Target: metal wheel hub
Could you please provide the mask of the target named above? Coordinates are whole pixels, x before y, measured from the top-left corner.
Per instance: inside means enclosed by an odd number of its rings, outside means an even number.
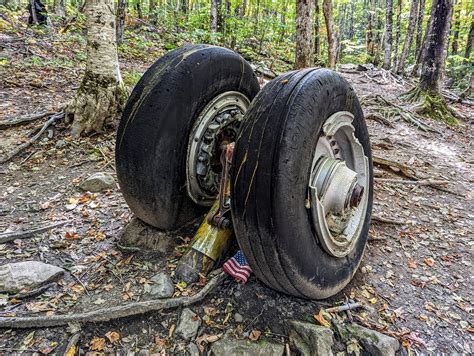
[[[368,187],[369,177],[368,160],[364,153],[364,149],[355,136],[352,123],[353,115],[348,112],[337,112],[327,119],[323,126],[323,132],[318,141],[313,160],[309,184],[312,224],[318,238],[325,251],[334,257],[344,257],[350,253],[359,237],[365,218],[367,210],[368,194],[364,194]]]
[[[188,194],[195,203],[205,206],[211,206],[214,202],[219,189],[222,169],[222,164],[220,161],[221,151],[225,145],[235,140],[240,129],[244,114],[248,109],[250,102],[246,96],[239,92],[229,91],[221,94],[217,96],[207,104],[198,117],[193,127],[189,140],[187,156],[187,186]]]

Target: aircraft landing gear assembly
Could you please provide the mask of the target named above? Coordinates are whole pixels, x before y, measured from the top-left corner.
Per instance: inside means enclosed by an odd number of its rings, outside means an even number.
[[[289,72],[274,79],[261,89],[250,65],[232,50],[206,45],[189,45],[170,52],[156,62],[144,75],[134,89],[126,106],[119,126],[116,147],[117,174],[124,197],[134,214],[143,221],[157,228],[171,230],[207,213],[192,242],[190,249],[181,259],[176,273],[191,281],[210,271],[226,252],[234,236],[257,278],[275,290],[302,298],[319,299],[334,295],[347,285],[358,268],[367,241],[373,197],[373,174],[369,138],[361,107],[354,91],[346,80],[332,70],[312,68]]]

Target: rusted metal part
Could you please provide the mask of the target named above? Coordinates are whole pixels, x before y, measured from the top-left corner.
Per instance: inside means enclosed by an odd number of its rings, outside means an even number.
[[[208,214],[204,219],[194,237],[190,248],[186,254],[182,256],[179,262],[175,273],[179,280],[191,283],[198,281],[200,275],[207,275],[212,269],[221,256],[224,255],[230,245],[233,234],[233,230],[229,228],[223,229],[213,225],[208,222],[219,210],[219,202],[217,199]]]
[[[231,227],[230,212],[230,184],[229,175],[232,159],[234,147],[234,142],[228,144],[222,145],[221,162],[223,169],[220,184],[218,198],[218,208],[216,212],[209,217],[208,223],[215,226],[219,229],[228,229]]]

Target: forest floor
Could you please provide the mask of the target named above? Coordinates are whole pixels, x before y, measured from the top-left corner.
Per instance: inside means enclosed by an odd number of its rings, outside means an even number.
[[[403,120],[400,111],[394,110],[385,120],[367,120],[374,155],[380,163],[376,168],[374,215],[368,245],[361,267],[350,285],[335,297],[322,301],[307,301],[283,295],[268,288],[253,277],[242,287],[229,278],[206,298],[190,308],[205,320],[199,335],[221,335],[230,330],[240,337],[270,339],[287,343],[286,320],[313,320],[320,309],[354,300],[373,307],[373,313],[353,312],[356,321],[396,337],[402,342],[405,352],[412,350],[466,353],[474,353],[472,306],[473,286],[472,276],[474,216],[473,127],[465,121],[454,127],[425,118],[423,122],[439,132],[425,132]],[[159,271],[172,272],[183,246],[192,238],[192,230],[171,235],[169,241],[171,253],[167,255],[148,251],[129,251],[118,248],[120,233],[133,216],[122,197],[118,188],[95,194],[81,192],[77,185],[92,173],[104,171],[115,176],[114,165],[115,128],[111,128],[104,134],[73,140],[65,124],[60,121],[31,146],[0,167],[0,232],[26,230],[60,221],[68,221],[65,225],[31,238],[0,244],[0,265],[11,262],[38,260],[62,267],[68,272],[42,294],[24,299],[1,297],[0,316],[50,315],[96,309],[151,298],[143,292],[151,277]],[[74,38],[57,38],[49,34],[3,32],[0,36],[4,61],[0,69],[0,120],[41,111],[56,111],[71,98],[80,81],[84,63],[78,62],[85,44]],[[146,350],[178,353],[186,349],[188,342],[172,336],[182,309],[177,308],[104,323],[82,324],[78,346],[83,350]],[[356,72],[351,70],[342,73],[357,91],[365,112],[381,116],[390,105],[381,103],[378,96],[409,111],[412,107],[398,98],[410,88],[410,82],[397,79],[379,71]],[[72,327],[4,330],[0,333],[0,354],[15,351],[59,352],[77,330]],[[159,46],[142,52],[143,57],[120,54],[121,67],[126,79],[139,77],[165,49]],[[0,131],[0,155],[8,153],[37,129],[38,121]],[[400,184],[389,179],[413,180],[415,178],[447,181],[446,185]],[[467,117],[474,118],[474,108],[468,105],[451,104]],[[201,287],[178,286],[175,295],[188,295]],[[242,321],[234,319],[235,312],[243,317]]]

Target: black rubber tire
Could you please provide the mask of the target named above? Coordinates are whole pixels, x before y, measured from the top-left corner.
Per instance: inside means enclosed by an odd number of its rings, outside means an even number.
[[[369,228],[373,197],[372,180],[372,162],[369,138],[361,107],[355,93],[347,81],[335,72],[324,69],[308,69],[290,72],[275,79],[266,85],[255,98],[246,114],[244,125],[235,146],[231,175],[232,191],[232,219],[238,242],[251,267],[259,279],[272,288],[291,295],[312,299],[326,298],[339,292],[352,278],[359,264],[365,248]],[[355,135],[364,147],[365,154],[369,157],[370,174],[368,194],[368,209],[360,237],[351,253],[344,258],[336,258],[324,251],[312,229],[309,211],[305,206],[312,160],[316,145],[322,130],[322,125],[329,116],[338,111],[350,111],[354,116]]]
[[[238,91],[252,100],[259,90],[258,82],[250,66],[241,56],[230,50],[219,47],[203,45],[188,45],[168,53],[149,68],[135,87],[124,110],[118,129],[116,145],[116,162],[117,174],[121,190],[127,203],[136,216],[145,222],[160,229],[176,229],[205,211],[189,198],[186,187],[186,159],[189,136],[195,120],[208,102],[216,96],[227,91]]]

